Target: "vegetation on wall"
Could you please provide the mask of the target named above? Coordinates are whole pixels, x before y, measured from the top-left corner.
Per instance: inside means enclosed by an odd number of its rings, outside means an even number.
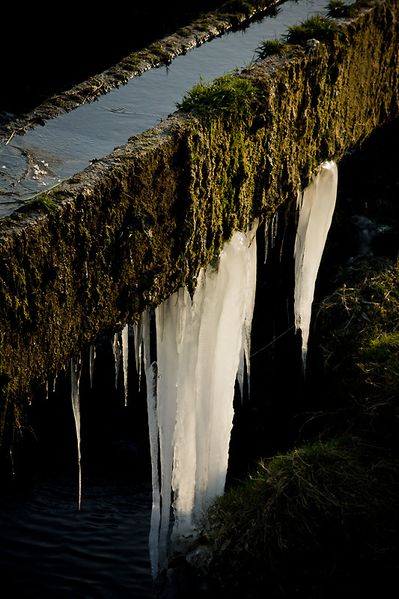
[[[237,73],[226,74],[209,83],[202,80],[189,90],[177,107],[187,112],[191,111],[200,116],[208,118],[223,114],[230,114],[244,118],[248,117],[253,110],[254,102],[257,97],[257,90],[253,83],[246,79],[237,75]]]

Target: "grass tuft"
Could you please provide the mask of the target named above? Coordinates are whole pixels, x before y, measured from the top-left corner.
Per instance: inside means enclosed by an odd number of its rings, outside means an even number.
[[[274,40],[265,40],[260,43],[256,49],[255,52],[259,59],[263,59],[269,56],[276,55],[280,55],[284,52],[285,44],[281,41],[276,39]]]
[[[335,18],[348,18],[352,17],[356,14],[357,10],[356,6],[352,5],[348,5],[342,0],[330,0],[327,7],[327,13],[328,17]]]
[[[396,520],[396,506],[399,499],[399,487],[397,479],[398,463],[381,455],[376,450],[356,438],[337,438],[324,443],[317,442],[261,462],[252,476],[217,500],[210,510],[206,533],[213,548],[215,586],[224,588],[228,596],[238,596],[245,591],[245,596],[290,596],[302,590],[304,596],[315,596],[307,586],[316,580],[321,587],[339,579],[340,568],[347,567],[347,559],[360,560],[352,565],[362,573],[368,559],[374,559],[373,546],[377,539],[385,543]]]
[[[328,18],[316,15],[311,17],[302,23],[300,24],[289,26],[288,31],[285,38],[288,43],[295,44],[303,44],[308,40],[314,38],[320,41],[329,41],[341,31],[335,22]]]
[[[251,113],[252,106],[257,96],[257,91],[253,84],[248,80],[233,74],[226,74],[209,83],[200,80],[183,98],[181,102],[177,104],[177,107],[187,112],[193,112],[203,117],[209,117],[216,116],[222,113],[232,113],[244,117],[248,117]]]
[[[357,410],[366,415],[373,416],[384,413],[388,415],[392,425],[398,422],[399,410],[397,399],[399,394],[399,263],[387,259],[369,258],[358,262],[352,273],[351,285],[343,284],[336,291],[321,302],[319,311],[318,326],[321,336],[320,343],[326,357],[325,368],[334,373],[351,391],[351,397]],[[376,426],[375,419],[372,426]]]

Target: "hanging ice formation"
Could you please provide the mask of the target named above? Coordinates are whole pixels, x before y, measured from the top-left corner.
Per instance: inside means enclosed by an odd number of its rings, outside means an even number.
[[[129,326],[130,325],[126,324],[122,331],[121,338],[122,336],[122,364],[123,370],[124,392],[124,402],[126,407],[128,404],[128,352],[129,330]]]
[[[82,492],[82,483],[81,460],[81,442],[80,419],[80,390],[81,364],[80,358],[76,360],[72,358],[71,361],[71,401],[75,424],[77,443],[78,467],[78,509],[81,510]]]
[[[267,219],[264,226],[265,238],[265,245],[264,264],[268,263],[267,262],[269,248],[274,249],[278,231],[278,212],[275,212],[271,219]]]
[[[94,368],[96,356],[96,346],[92,343],[89,348],[89,374],[90,386],[91,390],[93,388],[94,376]]]
[[[123,379],[124,387],[124,400],[125,406],[127,406],[128,400],[128,348],[129,326],[127,323],[120,333],[114,333],[112,340],[112,346],[114,358],[115,378],[115,390],[118,386],[120,365],[122,360]]]
[[[114,333],[112,340],[112,346],[114,358],[115,378],[115,389],[118,389],[119,371],[121,358],[121,354],[122,352],[119,337],[120,333]]]
[[[335,206],[338,177],[337,164],[331,160],[323,163],[319,168],[318,172],[308,187],[299,195],[298,200],[299,217],[295,243],[295,283],[294,302],[295,324],[296,330],[301,330],[302,344],[302,357],[303,367],[306,368],[307,351],[311,313],[315,284],[320,263]]]
[[[217,269],[209,267],[200,273],[196,290],[192,300],[186,288],[181,289],[155,310],[157,363],[151,363],[150,353],[149,314],[145,313],[140,327],[135,327],[136,360],[143,338],[144,350],[144,365],[147,381],[149,427],[153,473],[153,506],[150,539],[150,551],[154,576],[166,561],[170,524],[170,513],[173,506],[174,518],[172,538],[190,533],[204,511],[215,497],[223,493],[228,462],[229,444],[233,418],[233,403],[235,382],[237,375],[242,389],[245,359],[249,373],[250,333],[254,303],[256,276],[256,225],[248,234],[236,232],[221,252]]]

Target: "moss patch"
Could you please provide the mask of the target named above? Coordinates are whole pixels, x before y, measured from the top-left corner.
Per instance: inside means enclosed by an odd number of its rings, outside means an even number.
[[[398,399],[399,393],[399,262],[393,263],[387,259],[363,259],[351,273],[351,285],[345,283],[321,303],[318,324],[318,333],[321,337],[320,342],[324,350],[326,365],[351,393],[347,397],[348,407],[355,408],[355,414],[359,410],[376,424],[375,418],[379,416],[392,421],[390,428],[396,427],[399,411]]]
[[[176,104],[178,108],[188,112],[191,111],[203,117],[210,118],[218,115],[225,114],[233,115],[238,117],[247,118],[253,111],[254,102],[257,96],[257,89],[249,80],[241,77],[236,74],[226,74],[214,80],[213,82],[207,83],[202,80],[193,87],[183,98],[181,103]]]
[[[399,463],[356,439],[341,438],[324,443],[311,444],[260,463],[258,469],[244,483],[229,491],[211,508],[205,534],[213,549],[213,559],[210,575],[214,585],[225,596],[271,597],[289,596],[293,593],[300,597],[332,597],[350,587],[345,577],[349,566],[352,570],[353,578],[364,590],[370,582],[370,573],[366,568],[383,569],[384,551],[395,542],[398,555],[398,548],[393,531],[398,525],[396,505],[399,498],[399,487],[396,475]]]
[[[276,55],[280,56],[284,51],[286,47],[282,41],[275,39],[277,40],[266,40],[262,42],[258,46],[255,51],[256,55],[261,59],[263,59],[269,56]]]

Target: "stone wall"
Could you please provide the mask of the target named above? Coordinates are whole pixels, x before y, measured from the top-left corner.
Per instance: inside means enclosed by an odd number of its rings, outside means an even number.
[[[341,22],[341,33],[328,42],[289,47],[281,56],[268,57],[243,73],[259,90],[250,115],[244,119],[235,111],[204,118],[178,112],[157,127],[132,139],[126,145],[50,192],[43,194],[7,219],[0,221],[0,437],[6,421],[17,424],[21,408],[35,395],[35,390],[67,363],[70,358],[102,332],[113,332],[135,318],[146,305],[157,305],[183,284],[193,287],[199,268],[213,259],[234,229],[246,228],[255,217],[266,218],[282,203],[296,201],[298,189],[306,184],[318,164],[327,159],[339,160],[348,150],[359,144],[377,127],[399,115],[398,0],[377,0],[353,19]]]

